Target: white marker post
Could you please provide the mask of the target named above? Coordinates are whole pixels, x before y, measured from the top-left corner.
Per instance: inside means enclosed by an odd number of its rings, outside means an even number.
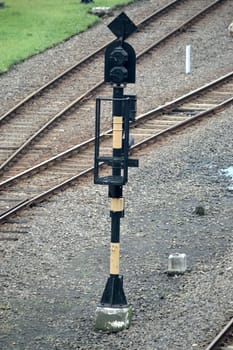
[[[191,45],[187,45],[186,48],[186,74],[190,74],[191,70]]]

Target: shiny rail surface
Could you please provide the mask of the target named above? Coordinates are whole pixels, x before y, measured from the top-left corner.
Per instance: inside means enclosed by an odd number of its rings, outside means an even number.
[[[47,158],[52,157],[52,151],[57,152],[74,145],[77,141],[82,142],[84,139],[84,134],[78,141],[76,135],[62,135],[63,131],[74,130],[77,126],[77,118],[82,118],[82,115],[86,115],[86,111],[94,110],[94,101],[90,102],[90,98],[99,93],[103,94],[106,88],[103,81],[100,78],[102,71],[101,67],[103,46],[92,55],[54,79],[48,84],[31,95],[15,108],[1,118],[1,132],[2,138],[0,150],[0,173],[6,176],[11,177],[16,173],[28,168]],[[143,57],[151,50],[156,48],[174,35],[180,32],[194,21],[207,12],[225,0],[206,1],[203,3],[210,3],[204,9],[202,1],[198,0],[190,4],[190,0],[178,1],[171,2],[138,24],[139,30],[135,35],[130,38],[130,43],[136,47],[137,57],[139,61]],[[14,167],[10,173],[6,175],[6,170],[11,167],[30,147],[30,152],[25,163],[21,158],[18,168]],[[163,19],[164,27],[162,36],[160,31],[158,36],[154,37],[156,22],[158,18]],[[84,84],[90,68],[89,60],[96,70],[92,74],[96,79],[96,81],[91,80]],[[147,35],[148,41],[140,40],[139,35],[144,35],[142,30],[146,28],[154,35],[151,37]],[[168,21],[171,11],[178,12],[175,24]],[[184,13],[187,18],[187,13],[192,13],[184,23]],[[37,141],[49,135],[46,140],[44,140],[40,143]],[[59,98],[58,91],[61,87],[60,93],[62,97]],[[92,137],[88,133],[85,137]],[[71,90],[66,88],[71,85]],[[60,125],[62,120],[65,125]],[[81,91],[80,85],[84,90]],[[63,139],[68,140],[64,143]],[[140,45],[143,41],[143,47]],[[95,58],[95,64],[92,63]],[[50,131],[53,127],[53,133]],[[184,11],[184,4],[186,7]],[[200,12],[200,5],[202,9]]]
[[[92,138],[67,150],[15,176],[0,183],[0,222],[4,222],[20,210],[41,201],[55,193],[78,181],[93,170],[94,138]],[[130,135],[134,137],[135,144],[131,149],[131,154],[170,132],[183,127],[201,118],[211,115],[233,103],[233,72],[230,73],[167,104],[142,115],[137,118],[135,122],[130,125]],[[101,151],[106,156],[111,155],[112,147],[111,130],[102,132],[101,141]],[[103,174],[105,171],[105,167],[103,167]]]
[[[232,350],[233,348],[233,317],[223,329],[215,338],[211,343],[205,350]]]

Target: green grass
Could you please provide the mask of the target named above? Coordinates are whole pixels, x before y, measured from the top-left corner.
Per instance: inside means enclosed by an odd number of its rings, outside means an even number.
[[[4,8],[0,8],[0,72],[7,71],[12,65],[17,63],[56,44],[68,38],[73,35],[86,30],[98,20],[99,18],[87,12],[93,7],[104,6],[112,8],[117,5],[122,5],[135,1],[133,0],[94,0],[94,2],[87,4],[81,4],[79,0],[3,0],[5,4]]]

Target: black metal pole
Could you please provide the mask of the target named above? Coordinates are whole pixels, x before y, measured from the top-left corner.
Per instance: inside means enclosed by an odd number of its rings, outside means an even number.
[[[110,274],[101,300],[101,304],[112,306],[120,306],[127,305],[127,301],[123,289],[123,276],[120,276],[120,270],[119,266],[120,262],[120,220],[124,215],[124,210],[123,187],[119,185],[110,184],[109,187],[109,195],[111,202],[110,206],[111,226],[110,264]],[[123,87],[119,85],[113,87],[113,104],[112,108],[113,120],[113,151],[112,176],[118,178],[121,176],[121,162],[118,161],[122,154],[123,140]]]
[[[95,166],[96,170],[94,179],[95,183],[109,185],[111,228],[110,259],[110,275],[107,281],[101,300],[101,304],[96,310],[96,329],[115,332],[128,328],[130,325],[132,317],[132,309],[131,305],[127,305],[127,301],[123,289],[123,277],[120,273],[120,220],[124,215],[123,185],[127,184],[128,170],[128,166],[138,166],[138,161],[133,159],[128,159],[129,143],[129,121],[130,109],[129,98],[124,95],[124,86],[129,83],[135,83],[136,63],[136,54],[132,46],[124,41],[127,37],[137,29],[135,25],[126,14],[122,12],[119,16],[112,21],[108,26],[111,31],[115,34],[118,40],[114,41],[106,48],[105,55],[104,82],[113,84],[113,91],[112,114],[113,123],[112,134],[112,157],[100,156],[98,149],[95,154]],[[104,162],[113,168],[110,176],[99,177],[98,173],[98,166],[100,162]],[[99,141],[98,137],[94,145],[99,149]],[[95,117],[99,120],[98,110]]]

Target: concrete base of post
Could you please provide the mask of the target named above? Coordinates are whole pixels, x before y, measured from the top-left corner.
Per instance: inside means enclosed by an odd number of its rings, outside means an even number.
[[[187,261],[186,254],[184,253],[176,253],[169,255],[168,262],[168,274],[171,275],[179,274],[183,274],[186,272],[187,268]]]
[[[132,307],[131,305],[127,306],[127,305],[123,307],[112,307],[98,306],[96,310],[96,322],[95,326],[96,330],[99,330],[109,332],[118,332],[123,330],[129,328],[131,323],[132,317]]]

